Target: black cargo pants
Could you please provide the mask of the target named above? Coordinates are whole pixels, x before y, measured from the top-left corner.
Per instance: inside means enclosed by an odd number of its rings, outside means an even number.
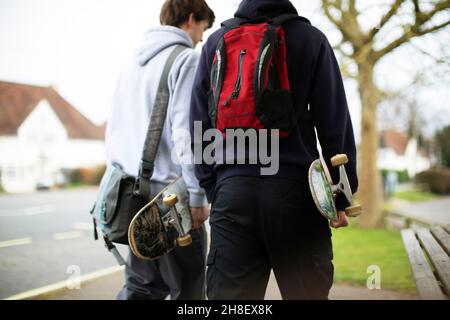
[[[221,180],[216,187],[210,218],[211,232],[211,246],[207,261],[207,295],[209,299],[264,299],[267,284],[271,269],[273,269],[283,299],[327,299],[333,280],[333,274],[331,232],[327,221],[316,208],[312,199],[306,179],[301,181],[267,177],[251,177],[237,176]]]
[[[164,299],[169,295],[172,300],[200,300],[205,299],[205,286],[206,234],[205,227],[203,226],[199,229],[195,230],[191,230],[192,244],[186,247],[176,247],[169,253],[155,260],[150,261],[137,258],[130,250],[125,269],[125,285],[116,297],[121,300],[160,300]]]

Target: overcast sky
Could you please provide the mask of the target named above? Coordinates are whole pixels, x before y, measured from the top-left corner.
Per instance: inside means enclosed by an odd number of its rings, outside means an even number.
[[[146,29],[159,24],[159,10],[164,0],[0,0],[0,80],[47,86],[52,84],[71,103],[96,124],[100,124],[105,121],[118,75],[125,60],[133,53]],[[400,88],[407,84],[415,70],[426,67],[431,62],[418,53],[411,54],[411,47],[400,50],[380,65],[377,79],[380,84],[388,88]],[[449,97],[448,82],[444,82],[439,85],[434,85],[421,91],[419,102],[427,111],[430,118],[438,113],[438,126],[450,124]],[[337,41],[338,35],[327,22],[318,7],[319,1],[298,0],[293,2],[300,14],[309,18],[315,26],[324,31],[332,43]],[[236,0],[206,0],[216,15],[216,22],[211,30],[205,33],[204,40],[212,32],[218,28],[220,22],[232,16],[240,1]],[[360,107],[355,84],[351,81],[346,81],[346,86],[349,105],[357,135],[359,129]],[[443,54],[433,41],[427,39],[414,42],[420,46],[425,46],[437,54]],[[373,22],[384,7],[375,7],[364,19],[367,24]],[[373,4],[375,0],[362,0],[364,4]]]

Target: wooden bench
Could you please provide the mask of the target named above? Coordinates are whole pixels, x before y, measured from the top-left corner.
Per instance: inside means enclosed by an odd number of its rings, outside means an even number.
[[[422,227],[402,230],[402,237],[408,256],[415,281],[418,294],[421,299],[432,300],[436,300],[449,299],[450,295],[450,226],[434,226],[429,229]]]

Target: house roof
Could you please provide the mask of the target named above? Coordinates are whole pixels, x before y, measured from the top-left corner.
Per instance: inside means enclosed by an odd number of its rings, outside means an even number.
[[[398,155],[404,155],[409,140],[406,134],[403,133],[395,130],[389,129],[391,130],[384,130],[380,132],[380,147],[394,150]]]
[[[49,104],[66,129],[69,137],[75,139],[88,139],[103,140],[104,136],[104,127],[96,126],[69,103],[53,88],[0,81],[0,135],[17,135],[17,131],[21,125],[40,102],[45,99]]]
[[[391,149],[395,151],[397,155],[404,155],[406,151],[407,146],[410,140],[410,139],[405,133],[398,131],[394,129],[387,129],[389,130],[384,130],[380,132],[380,148],[384,148]],[[425,158],[427,158],[431,155],[428,149],[418,145],[417,150],[418,154]],[[426,144],[430,144],[429,140]]]

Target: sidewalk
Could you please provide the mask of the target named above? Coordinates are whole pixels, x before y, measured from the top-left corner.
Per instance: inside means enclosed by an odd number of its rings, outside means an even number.
[[[396,199],[391,199],[389,203],[392,207],[392,211],[403,216],[412,218],[421,221],[430,225],[437,224],[442,225],[446,225],[450,224],[450,197],[440,197],[433,200],[417,202],[410,202],[402,200]]]
[[[30,299],[41,300],[115,300],[116,294],[124,284],[124,276],[123,271],[117,271],[113,273],[87,282],[81,285],[81,289],[75,290],[64,289],[40,295]],[[342,284],[333,286],[330,295],[330,300],[405,300],[418,299],[417,295],[413,293],[398,292],[382,290],[369,290],[363,287],[358,287]],[[266,293],[265,300],[280,300],[281,296],[274,277],[272,273]]]

